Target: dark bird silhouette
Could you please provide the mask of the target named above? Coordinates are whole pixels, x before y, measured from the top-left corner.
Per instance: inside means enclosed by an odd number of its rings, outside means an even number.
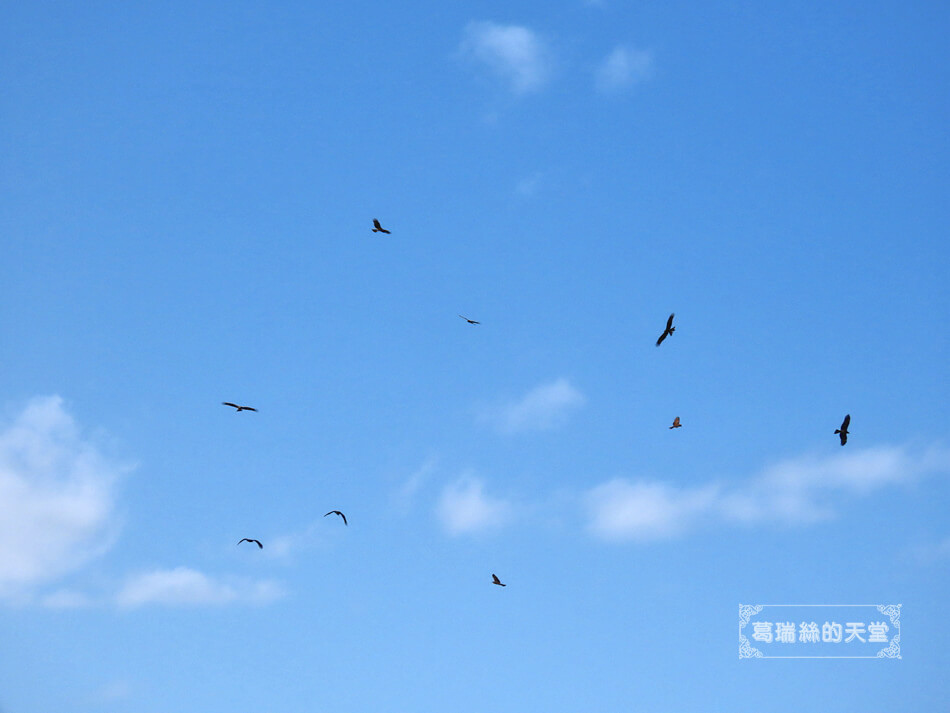
[[[680,422],[680,417],[676,416],[674,420],[672,425],[668,428],[672,429],[682,427],[682,424]]]
[[[660,345],[666,338],[668,336],[672,335],[676,328],[672,326],[674,315],[672,312],[668,319],[664,332],[661,334],[656,343],[656,346],[660,346]]]
[[[245,410],[250,411],[257,412],[257,409],[252,407],[246,406],[241,406],[231,402],[222,402],[222,405],[230,406],[236,409],[236,412],[240,412]]]
[[[248,538],[243,538],[236,544],[240,545],[240,544],[245,541],[253,543],[256,543],[259,548],[263,550],[263,546],[259,540]]]
[[[478,325],[481,323],[478,321],[476,321],[463,316],[459,314],[458,316],[465,320],[468,323],[472,325]]]
[[[494,573],[492,574],[493,584],[503,587],[508,585],[502,583],[498,577]]]
[[[383,228],[378,220],[374,218],[373,221],[374,227],[371,232],[379,232],[387,234],[391,234],[391,231],[387,230]]]
[[[332,510],[327,513],[323,516],[325,517],[331,514],[335,514],[341,517],[345,525],[348,525],[345,515],[340,511],[336,510]]]
[[[848,429],[851,420],[850,414],[845,416],[840,428],[835,430],[834,433],[839,435],[841,444],[843,447],[846,443],[849,432]]]

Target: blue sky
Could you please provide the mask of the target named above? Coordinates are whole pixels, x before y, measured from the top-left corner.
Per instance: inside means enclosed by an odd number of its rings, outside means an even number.
[[[941,710],[948,695],[950,558],[950,316],[946,33],[950,12],[943,3],[577,2],[556,3],[180,3],[3,3],[0,53],[0,711],[385,711],[777,711]],[[738,604],[903,604],[902,660],[737,660]],[[659,349],[653,345],[671,311],[678,329]],[[851,413],[851,439],[843,449],[832,431]],[[254,405],[260,412],[234,414],[222,400]],[[375,217],[393,234],[370,232]]]

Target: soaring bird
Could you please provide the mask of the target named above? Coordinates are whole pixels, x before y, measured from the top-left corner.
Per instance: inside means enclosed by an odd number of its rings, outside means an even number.
[[[253,543],[256,543],[259,548],[263,550],[263,546],[259,540],[248,538],[243,538],[236,544],[240,545],[240,544],[245,541]]]
[[[348,524],[345,516],[341,511],[336,510],[332,510],[327,513],[323,516],[325,517],[331,514],[335,514],[341,517],[345,525],[347,525]]]
[[[371,232],[379,232],[387,234],[391,234],[391,231],[387,230],[383,228],[378,220],[374,218],[373,221],[374,227]]]
[[[835,434],[839,434],[841,444],[843,447],[846,443],[849,432],[848,429],[851,420],[850,414],[847,414],[844,419],[842,423],[840,428],[834,431]]]
[[[222,405],[230,406],[236,409],[236,412],[240,412],[245,410],[250,411],[257,412],[257,409],[252,407],[246,406],[241,406],[231,402],[222,402]]]
[[[498,577],[494,573],[492,574],[493,584],[503,587],[508,585],[502,583]]]
[[[671,429],[678,428],[682,426],[680,422],[680,417],[676,416],[673,422],[673,425],[669,427]]]
[[[656,343],[656,346],[660,346],[660,345],[666,338],[668,336],[672,335],[676,328],[672,326],[674,315],[672,312],[668,319],[664,332],[661,334]]]
[[[468,323],[472,325],[478,325],[481,323],[478,321],[476,321],[463,316],[459,314],[458,316],[465,320]]]

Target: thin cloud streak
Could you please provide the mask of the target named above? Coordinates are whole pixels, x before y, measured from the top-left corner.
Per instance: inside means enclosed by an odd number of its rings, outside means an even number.
[[[482,415],[483,419],[493,423],[502,433],[511,434],[526,431],[549,430],[563,425],[571,411],[583,405],[586,400],[582,393],[563,377],[549,383],[540,385],[531,390],[520,399],[509,403],[500,408],[485,410]]]
[[[787,460],[769,467],[757,476],[740,485],[728,488],[718,483],[689,488],[658,481],[634,481],[615,479],[591,489],[586,496],[590,531],[598,537],[614,540],[644,540],[677,537],[711,522],[752,525],[766,523],[804,525],[834,518],[841,498],[863,496],[887,486],[909,483],[933,472],[950,472],[950,451],[937,446],[921,453],[912,453],[901,447],[880,447],[822,458],[811,456]]]
[[[116,603],[122,608],[130,609],[152,604],[179,606],[223,605],[233,603],[267,603],[283,596],[283,591],[277,583],[270,581],[256,581],[244,579],[233,579],[225,580],[212,577],[191,568],[181,566],[173,569],[149,571],[130,577],[116,595]]]

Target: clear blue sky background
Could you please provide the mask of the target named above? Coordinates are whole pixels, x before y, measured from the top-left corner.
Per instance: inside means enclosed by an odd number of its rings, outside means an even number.
[[[950,663],[950,346],[947,4],[939,2],[425,2],[0,3],[0,709],[1,713],[349,711],[945,711]],[[903,660],[737,660],[738,603],[903,603]],[[671,311],[679,328],[659,349],[653,345]],[[833,433],[846,412],[853,416],[846,448]],[[260,413],[232,413],[221,401],[253,404]],[[393,234],[370,232],[374,216]]]

